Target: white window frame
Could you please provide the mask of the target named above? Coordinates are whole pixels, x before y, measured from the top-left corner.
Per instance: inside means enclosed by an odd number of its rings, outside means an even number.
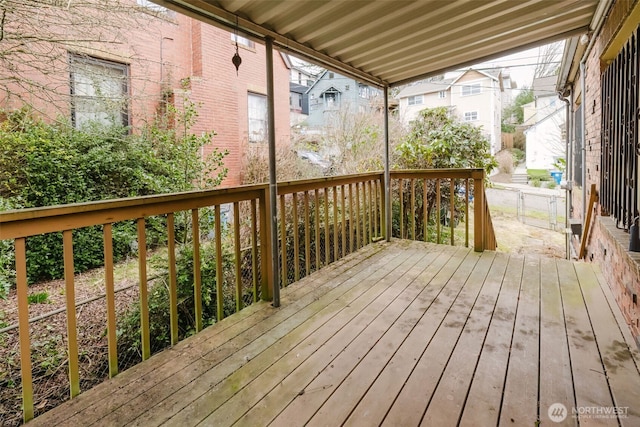
[[[466,122],[477,121],[479,116],[478,111],[468,111],[464,113],[464,121]]]
[[[168,11],[170,10],[165,7],[148,0],[137,0],[137,4],[140,6],[155,12],[165,13],[170,12]]]
[[[255,42],[241,35],[238,35],[234,33],[230,33],[231,42],[236,43],[236,41],[238,45],[241,46],[251,49],[255,49]]]
[[[419,95],[409,96],[407,101],[409,106],[414,105],[422,105],[424,102],[424,98],[422,94]]]
[[[129,107],[128,103],[129,93],[129,69],[128,65],[86,56],[70,54],[69,59],[70,75],[71,117],[74,127],[80,128],[89,123],[99,123],[106,126],[113,125],[129,126]]]
[[[253,92],[248,92],[247,98],[248,130],[248,141],[251,143],[266,143],[268,135],[267,99],[266,95]]]
[[[440,91],[438,92],[438,96],[441,100],[442,99],[446,98],[446,91]]]
[[[480,94],[482,93],[482,85],[479,81],[475,83],[467,84],[463,84],[461,87],[461,96],[470,96]]]

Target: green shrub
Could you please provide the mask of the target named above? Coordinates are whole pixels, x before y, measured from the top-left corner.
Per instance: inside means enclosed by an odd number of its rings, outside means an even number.
[[[522,163],[525,159],[526,154],[523,150],[516,148],[512,148],[511,151],[514,158],[514,164],[516,165]]]
[[[539,178],[532,178],[530,182],[532,186],[536,187],[537,188],[541,187],[541,182]]]
[[[156,270],[165,269],[156,282],[150,289],[149,300],[150,346],[153,353],[170,346],[170,328],[169,285],[168,273],[166,269],[168,260],[164,257],[155,259],[153,263]],[[193,245],[189,242],[180,246],[176,258],[176,265],[178,304],[178,326],[180,339],[193,334],[195,330],[194,271]],[[208,326],[216,322],[217,317],[216,256],[214,240],[202,244],[200,253],[201,269],[203,327]],[[130,359],[141,352],[140,320],[139,306],[135,305],[123,316],[118,325],[119,351],[121,359]],[[234,258],[228,245],[224,244],[222,252],[223,264],[223,284],[234,282]],[[234,287],[223,287],[225,293],[223,310],[225,317],[235,312]]]
[[[0,125],[0,200],[0,210],[48,206],[182,191],[192,189],[196,186],[212,187],[218,185],[227,174],[222,161],[227,153],[215,149],[207,159],[200,159],[200,148],[212,140],[214,131],[195,136],[189,131],[197,116],[196,105],[186,100],[181,110],[171,107],[169,112],[141,130],[139,134],[130,134],[127,129],[120,127],[88,126],[79,131],[67,123],[47,123],[35,117],[28,108],[6,113],[6,119]],[[27,273],[30,284],[37,281],[63,277],[61,232],[27,238]],[[103,265],[103,247],[102,226],[96,226],[73,230],[75,271],[80,272]],[[114,258],[119,261],[131,253],[136,239],[136,225],[132,220],[113,224]],[[0,242],[0,297],[6,294],[7,287],[14,283],[12,243]],[[147,244],[151,247],[165,243],[164,217],[154,217],[147,220]],[[183,224],[177,224],[178,231],[185,229]]]

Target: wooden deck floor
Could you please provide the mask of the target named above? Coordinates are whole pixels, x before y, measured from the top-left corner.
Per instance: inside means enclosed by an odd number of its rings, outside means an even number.
[[[536,257],[525,257],[404,241],[372,245],[283,290],[281,309],[264,303],[253,306],[108,381],[33,421],[28,425],[111,426],[221,426],[232,425],[253,426],[342,425],[375,426],[521,426],[578,424],[573,410],[580,412],[579,425],[640,425],[640,378],[638,353],[623,322],[610,294],[591,265]],[[568,413],[563,423],[550,422],[549,413],[562,419],[562,406],[552,404],[563,404]]]

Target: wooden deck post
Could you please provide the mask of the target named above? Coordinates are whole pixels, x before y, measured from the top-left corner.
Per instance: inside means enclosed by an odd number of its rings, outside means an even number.
[[[484,215],[485,211],[484,188],[484,179],[485,175],[484,170],[480,170],[471,174],[474,180],[474,251],[478,252],[482,252],[485,246],[484,242],[485,236],[485,226]]]

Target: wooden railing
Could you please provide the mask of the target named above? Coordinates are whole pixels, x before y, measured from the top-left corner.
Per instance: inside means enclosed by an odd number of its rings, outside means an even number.
[[[299,181],[278,183],[280,236],[280,257],[281,285],[285,286],[372,242],[384,239],[384,210],[383,173],[378,173],[363,174]]]
[[[31,337],[36,319],[29,319],[27,263],[27,240],[33,236],[49,233],[62,233],[62,262],[64,266],[64,291],[67,332],[65,361],[71,399],[80,393],[81,375],[77,323],[78,303],[75,296],[74,231],[86,227],[101,227],[104,247],[104,297],[108,369],[108,377],[118,374],[119,363],[115,293],[113,237],[114,224],[128,221],[136,226],[137,276],[141,361],[160,349],[151,347],[152,330],[156,330],[149,317],[150,292],[155,286],[149,275],[147,234],[150,220],[159,218],[166,229],[167,273],[169,324],[162,327],[168,330],[169,345],[174,345],[186,334],[179,330],[179,304],[177,288],[177,253],[187,245],[192,254],[194,332],[199,332],[203,326],[238,311],[251,302],[271,299],[274,285],[271,281],[270,227],[267,184],[232,188],[11,211],[0,213],[0,240],[14,240],[15,250],[17,312],[15,328],[18,332],[15,344],[19,350],[23,419],[28,422],[39,411],[48,409],[34,398]],[[383,174],[382,172],[278,183],[278,223],[280,286],[284,287],[366,245],[386,238],[386,205]],[[469,243],[470,193],[474,195],[473,224],[474,250],[495,249],[495,239],[484,192],[484,172],[479,170],[392,171],[392,235],[396,237],[427,240],[432,233],[440,244],[448,231],[450,244]],[[205,245],[213,250],[215,261],[215,318],[203,322],[203,297],[212,298],[203,294],[201,251]],[[180,245],[176,238],[176,217],[188,229]],[[204,215],[208,217],[211,229],[206,237],[200,227]],[[231,219],[224,223],[222,207],[229,208]],[[455,235],[463,227],[463,238],[457,241]],[[12,330],[11,326],[0,330],[0,334]],[[464,217],[464,228],[457,220]],[[10,345],[10,340],[4,340],[2,345]]]
[[[432,241],[439,244],[446,238],[451,245],[456,245],[456,235],[468,248],[470,239],[469,219],[473,216],[473,246],[475,251],[494,250],[497,246],[484,188],[485,173],[483,169],[439,169],[435,170],[415,170],[391,171],[391,184],[393,220],[392,236],[417,240]],[[468,209],[473,200],[473,210]],[[463,228],[459,230],[462,222]]]

